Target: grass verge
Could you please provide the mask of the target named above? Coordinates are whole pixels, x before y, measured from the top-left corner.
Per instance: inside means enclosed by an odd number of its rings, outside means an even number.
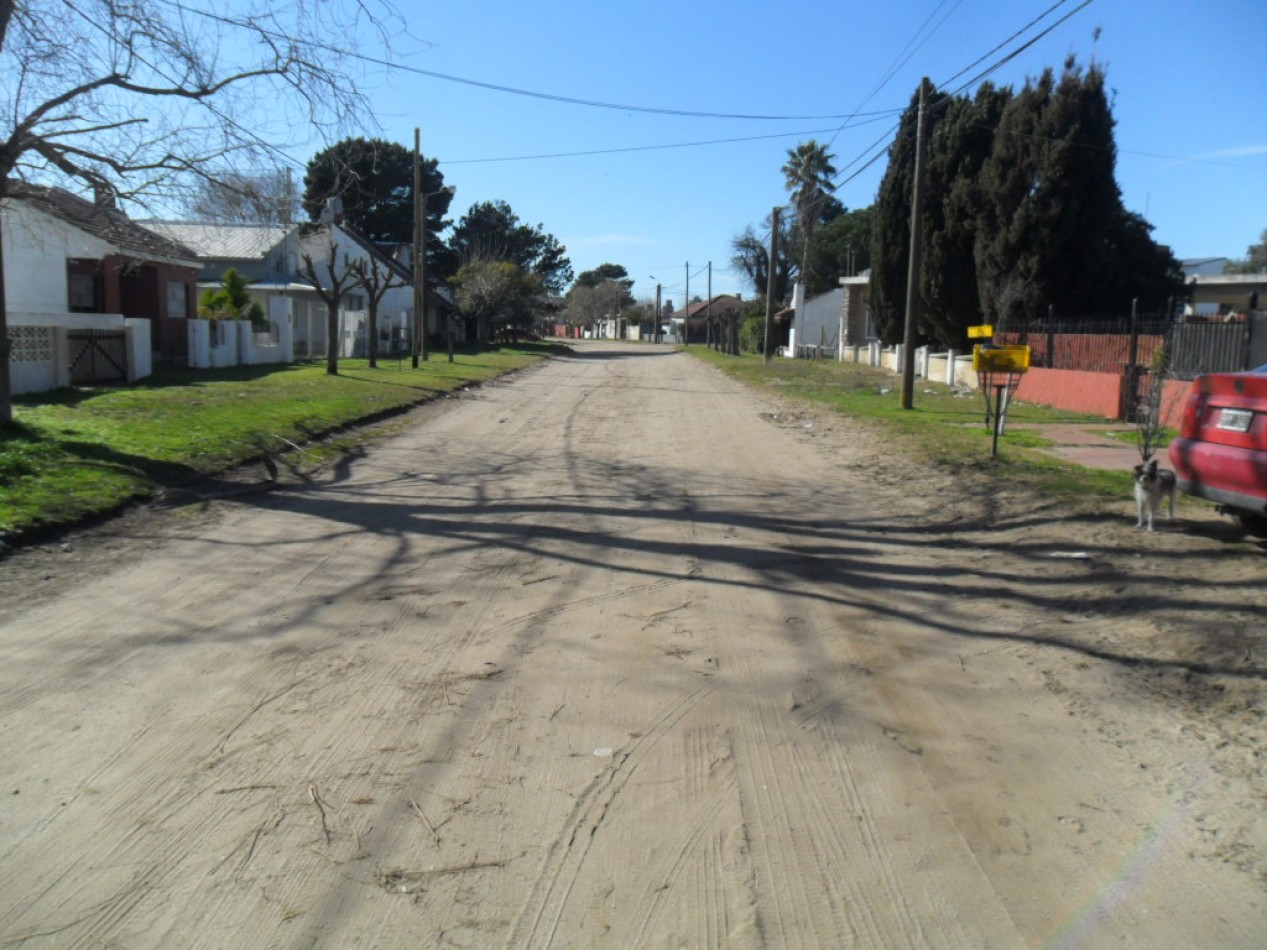
[[[293,446],[304,446],[310,461],[349,449],[367,437],[348,432],[336,440],[329,437],[353,423],[380,418],[538,361],[556,348],[548,345],[525,344],[486,352],[458,354],[454,362],[434,358],[412,370],[409,360],[381,359],[374,370],[363,360],[340,360],[338,376],[327,376],[324,363],[245,367],[217,370],[164,369],[132,386],[66,389],[14,399],[14,424],[0,428],[0,538],[10,539],[111,511],[129,500],[146,498]]]
[[[688,352],[745,384],[796,399],[823,405],[875,428],[876,438],[891,440],[916,459],[961,472],[977,472],[1052,496],[1083,500],[1100,499],[1118,502],[1130,494],[1130,473],[1090,468],[1066,462],[1039,450],[1050,443],[1038,433],[1037,426],[1056,423],[1109,423],[1101,417],[1015,402],[1008,411],[1006,432],[1000,439],[998,456],[991,456],[992,432],[985,427],[985,402],[980,392],[958,393],[943,384],[917,379],[912,410],[901,409],[899,378],[882,369],[853,363],[779,359],[766,364],[758,355],[732,357],[694,346]]]

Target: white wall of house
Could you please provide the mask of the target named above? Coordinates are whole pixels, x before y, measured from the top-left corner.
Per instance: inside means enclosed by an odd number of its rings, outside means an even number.
[[[808,299],[804,297],[804,286],[797,283],[794,298],[796,305],[789,341],[789,356],[839,359],[842,318],[846,292],[841,287]]]
[[[340,312],[339,357],[364,357],[367,352],[366,340],[367,328],[367,292],[360,288],[350,288]],[[412,327],[413,293],[412,283],[389,288],[382,296],[378,309],[380,331],[385,327]],[[341,274],[356,261],[372,262],[382,281],[401,279],[339,227],[333,229],[333,244],[338,265],[336,274]],[[322,276],[328,273],[327,265],[331,244],[331,238],[324,232],[310,237],[303,242],[303,252],[311,256],[317,275]],[[300,320],[310,325],[321,322],[321,339],[324,340],[324,306],[320,306],[321,320],[304,319],[304,315],[296,314],[296,354],[304,355],[306,337],[298,327]],[[427,317],[429,332],[435,333],[439,324],[435,307],[429,307]],[[380,339],[380,351],[386,350]]]
[[[4,253],[4,278],[8,311],[47,312],[67,312],[69,299],[66,262],[68,258],[102,258],[116,251],[111,245],[23,202],[6,200],[0,208],[0,225],[3,229]]]

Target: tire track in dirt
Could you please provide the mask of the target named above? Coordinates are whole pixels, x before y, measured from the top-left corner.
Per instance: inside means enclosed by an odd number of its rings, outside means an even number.
[[[474,745],[504,748],[488,731],[503,717],[516,715],[521,701],[514,698],[519,671],[556,617],[673,585],[668,581],[624,586],[576,599],[576,590],[593,590],[594,568],[580,561],[562,563],[563,574],[549,591],[546,606],[504,617],[516,605],[515,565],[523,558],[516,546],[499,544],[495,529],[489,531],[484,541],[464,558],[453,562],[447,578],[437,578],[442,587],[449,583],[469,590],[472,581],[489,592],[489,607],[479,610],[479,623],[466,619],[466,633],[445,646],[427,663],[430,669],[441,670],[481,645],[492,646],[506,675],[477,682],[463,706],[480,712],[479,718],[453,719],[447,726],[426,736],[425,764],[398,782],[392,800],[415,799],[446,789],[456,795],[475,797],[470,809],[476,809],[493,788],[471,788],[443,762],[458,749]],[[335,940],[344,929],[345,912],[364,889],[377,884],[363,872],[327,891],[319,901],[320,911],[305,921],[304,932],[321,941]],[[363,850],[380,862],[384,855],[401,852],[391,847],[403,824],[416,826],[417,820],[399,807],[391,812],[381,811],[373,827],[360,841]],[[471,537],[479,536],[480,523],[498,524],[497,504],[472,525]],[[470,571],[471,562],[487,562],[495,570],[492,575]],[[597,521],[581,513],[578,532],[589,526],[598,533]],[[524,517],[526,525],[549,517],[549,512]],[[509,458],[515,457],[513,442],[500,447]],[[416,872],[405,866],[396,872],[411,880]],[[574,472],[576,486],[585,483],[580,466]],[[494,496],[476,485],[479,495],[487,502]],[[495,861],[484,874],[496,873],[501,861]],[[388,870],[380,863],[376,873],[379,878]],[[499,403],[503,394],[492,394],[489,401]],[[467,857],[451,861],[457,865],[470,863]],[[604,587],[610,576],[603,571]],[[574,491],[583,497],[584,487]]]
[[[617,946],[635,948],[648,945],[673,892],[684,876],[694,873],[693,893],[699,898],[696,945],[705,948],[719,948],[731,931],[732,921],[726,902],[715,886],[725,864],[725,832],[719,821],[734,802],[737,791],[737,778],[727,736],[723,773],[718,775],[713,745],[702,740],[702,729],[690,729],[685,737],[688,750],[684,760],[684,778],[691,786],[689,815],[681,822],[683,829],[682,839],[645,873],[645,892],[639,905],[629,907],[613,938]]]
[[[706,546],[729,544],[737,553],[733,559],[705,562],[703,582],[760,592],[747,602],[750,631],[743,649],[726,637],[711,637],[726,679],[744,700],[731,705],[742,812],[750,856],[757,873],[757,920],[764,943],[783,946],[919,946],[934,938],[925,928],[929,907],[941,902],[935,890],[916,906],[909,900],[911,864],[919,859],[908,846],[891,842],[895,826],[891,803],[875,799],[875,788],[894,782],[885,766],[892,761],[896,774],[910,774],[909,752],[895,752],[879,727],[854,711],[854,693],[869,691],[869,674],[851,651],[847,632],[832,621],[841,611],[864,616],[865,608],[831,607],[831,601],[862,603],[870,596],[864,590],[844,589],[833,599],[820,581],[769,582],[767,575],[782,574],[804,539],[753,527],[728,528],[711,516],[709,498],[701,497],[691,506],[693,540]],[[800,487],[785,480],[782,470],[796,471],[815,485],[813,469],[798,447],[776,437],[765,456],[744,466],[726,458],[726,445],[710,445],[718,471],[737,470],[770,484],[761,506],[767,525],[815,523],[822,516],[804,507]],[[839,668],[853,672],[826,694],[816,682]],[[853,503],[819,496],[814,500],[839,518]],[[940,924],[948,946],[973,938],[953,924]],[[816,564],[830,544],[826,536],[810,542]],[[743,420],[717,420],[720,431],[733,431]],[[784,621],[764,630],[751,629],[751,621],[770,623],[775,617]],[[725,605],[708,618],[726,628]],[[713,489],[722,496],[735,487],[723,484]],[[1006,926],[999,932],[1017,936]]]
[[[1170,851],[1193,840],[1175,832],[1225,776],[1210,773],[1199,741],[1126,708],[1095,726],[1086,716],[1121,684],[1071,651],[1001,637],[1040,614],[1079,577],[1065,564],[1059,580],[1022,537],[1037,582],[996,569],[1003,545],[917,512],[919,488],[873,490],[845,444],[829,451],[799,426],[781,430],[759,420],[764,405],[684,358],[637,347],[613,348],[615,359],[569,360],[389,441],[328,484],[283,490],[193,542],[146,562],[159,581],[151,600],[119,619],[108,640],[89,644],[81,590],[74,624],[19,629],[42,663],[47,696],[1,717],[23,792],[3,802],[4,827],[26,830],[0,851],[0,941],[57,928],[33,945],[218,946],[591,946],[595,947],[1040,946],[1063,937],[1155,947],[1206,928],[1227,946],[1253,946],[1256,894],[1226,867]],[[993,623],[981,617],[1001,586],[1013,612]],[[1244,816],[1211,806],[1202,828]],[[1138,843],[1149,860],[1113,877]]]
[[[595,837],[601,829],[609,811],[614,808],[645,757],[712,689],[708,683],[698,687],[662,712],[644,735],[632,741],[628,750],[613,761],[612,767],[597,775],[579,797],[547,851],[538,883],[521,909],[508,945],[515,947],[550,947],[555,939],[559,922]]]

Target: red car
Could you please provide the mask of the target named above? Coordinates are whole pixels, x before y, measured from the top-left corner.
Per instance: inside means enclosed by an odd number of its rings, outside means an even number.
[[[1179,437],[1172,442],[1169,450],[1179,489],[1189,494],[1216,502],[1222,512],[1237,516],[1245,526],[1256,531],[1267,530],[1267,365],[1251,372],[1211,374],[1197,377],[1193,383],[1183,417]]]

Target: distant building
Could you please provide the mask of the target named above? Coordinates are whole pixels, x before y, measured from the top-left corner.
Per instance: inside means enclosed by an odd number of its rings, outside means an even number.
[[[1210,258],[1188,259],[1180,262],[1185,279],[1193,277],[1199,277],[1222,275],[1225,271],[1226,265],[1230,262],[1228,257],[1214,257]]]

